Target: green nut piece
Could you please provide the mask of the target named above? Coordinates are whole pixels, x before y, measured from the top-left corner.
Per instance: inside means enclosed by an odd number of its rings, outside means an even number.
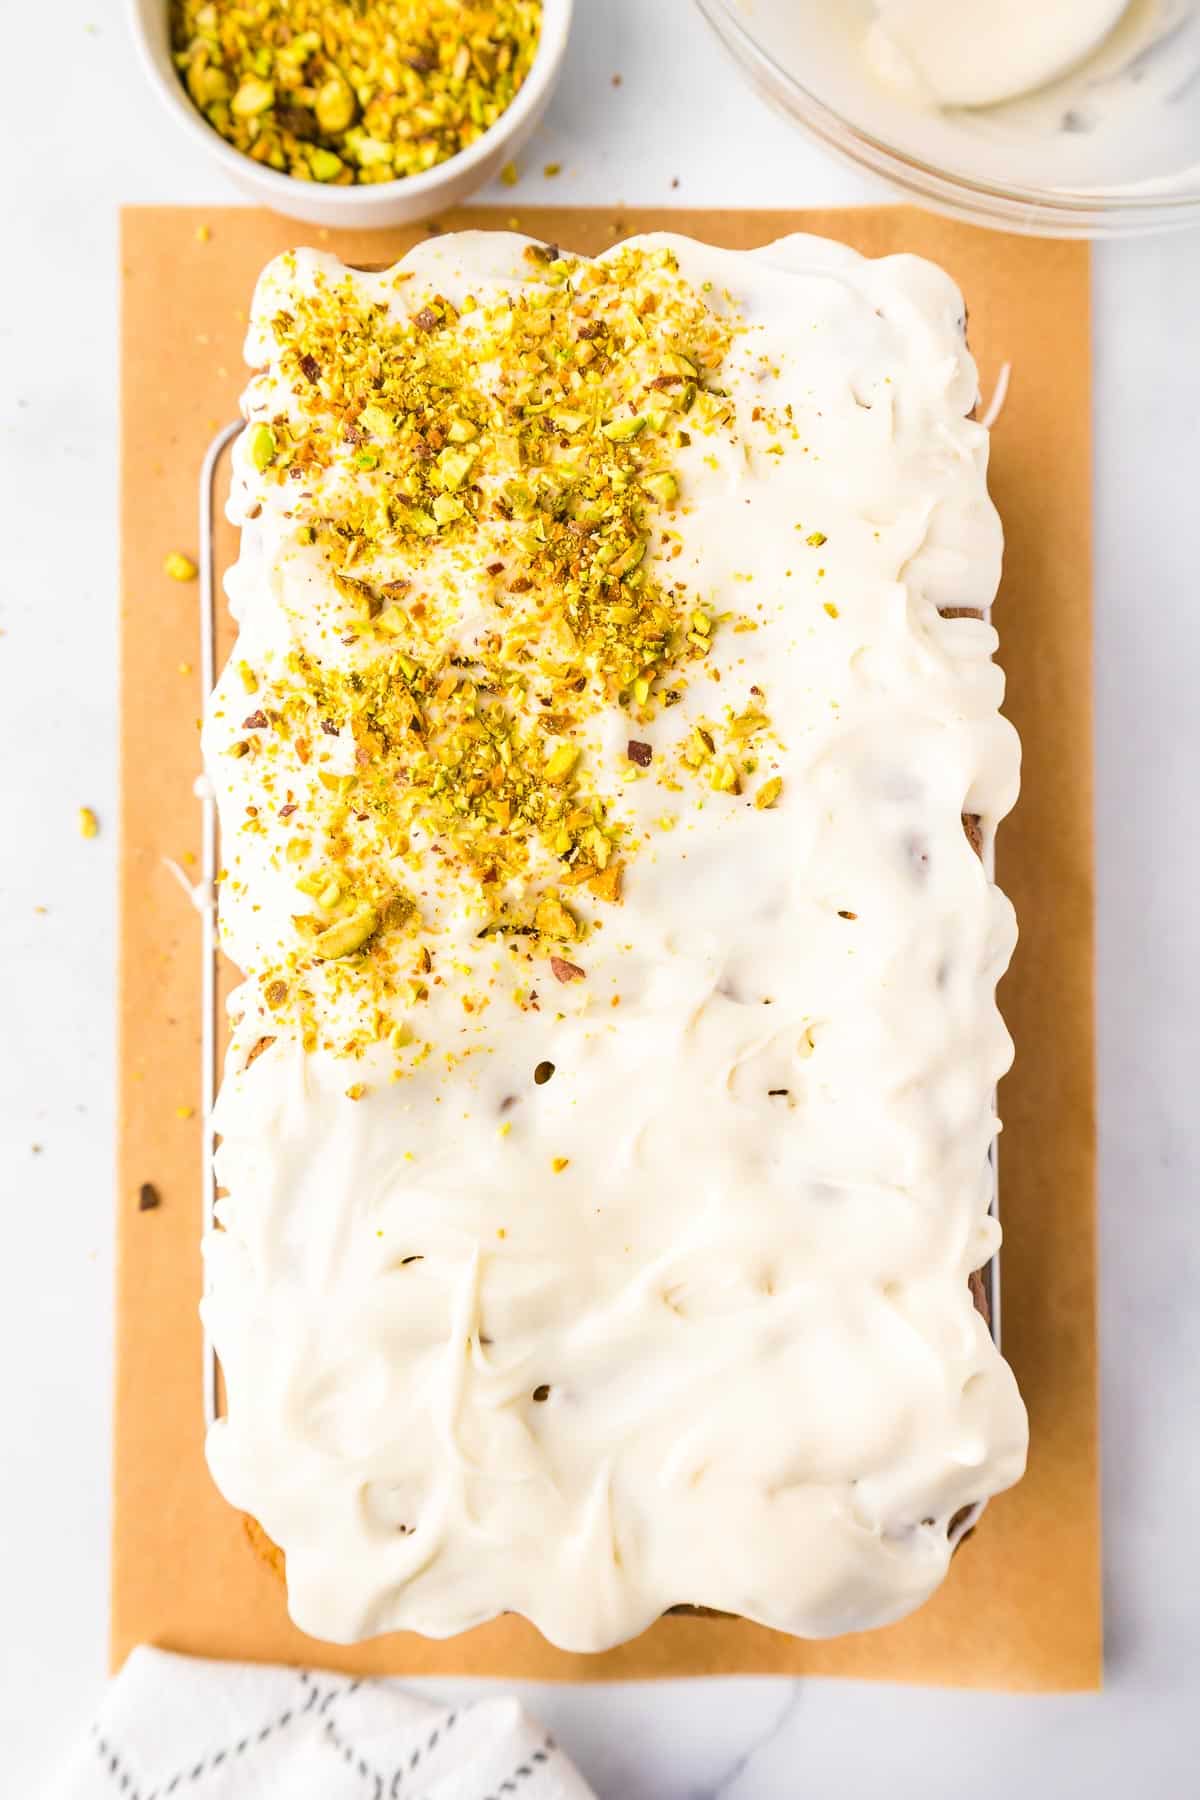
[[[384,441],[394,438],[396,434],[396,420],[394,416],[377,405],[369,403],[361,409],[357,422],[362,429],[370,433],[372,437]]]
[[[318,91],[315,103],[315,110],[318,123],[322,131],[331,136],[339,134],[348,129],[356,117],[357,105],[356,97],[347,83],[340,76],[334,76],[325,82]]]
[[[360,165],[363,169],[391,165],[393,158],[393,149],[389,143],[367,136],[358,137],[356,133],[356,139],[351,145]]]
[[[258,116],[273,107],[275,99],[275,90],[272,83],[253,76],[248,76],[243,79],[231,101],[231,109],[237,117],[246,119]]]
[[[564,743],[557,746],[546,759],[544,771],[546,780],[557,785],[565,782],[573,772],[580,757],[580,748],[570,743]]]
[[[379,915],[372,906],[362,906],[346,918],[339,920],[317,935],[315,945],[316,953],[326,960],[338,959],[352,954],[362,948],[379,927]]]
[[[250,456],[256,468],[263,472],[273,461],[277,452],[277,442],[272,428],[264,422],[260,422],[251,427],[249,443]]]
[[[647,421],[644,415],[614,419],[602,427],[603,434],[613,442],[626,442],[636,438],[644,429]]]
[[[197,576],[197,565],[188,557],[179,551],[172,551],[165,557],[163,567],[167,575],[180,582],[188,582]]]
[[[676,478],[669,470],[659,470],[652,473],[643,479],[641,484],[644,490],[661,505],[671,505],[679,496],[679,487]]]
[[[448,525],[465,514],[463,503],[450,494],[443,493],[436,496],[432,504],[432,515],[440,526]]]
[[[342,161],[334,152],[319,147],[312,150],[309,157],[309,165],[313,179],[319,182],[330,182],[336,180],[345,167]]]
[[[438,471],[442,484],[447,491],[454,492],[462,485],[476,460],[475,452],[468,450],[452,448],[442,451],[438,459]]]

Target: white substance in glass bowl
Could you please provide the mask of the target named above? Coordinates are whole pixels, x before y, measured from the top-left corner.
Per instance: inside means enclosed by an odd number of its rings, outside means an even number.
[[[1047,0],[1014,0],[1003,8],[991,0],[877,0],[879,18],[868,34],[866,50],[886,79],[898,79],[936,104],[967,107],[988,106],[1026,94],[1062,77],[1089,56],[1113,30],[1126,8],[1127,0],[1071,0],[1066,4],[1047,4]]]
[[[1047,235],[1114,235],[1200,222],[1200,8],[1195,0],[1079,0],[1077,5],[1017,0],[987,16],[979,0],[844,0],[834,7],[819,0],[697,0],[700,9],[763,92],[827,146],[888,178],[920,201],[980,222]]]

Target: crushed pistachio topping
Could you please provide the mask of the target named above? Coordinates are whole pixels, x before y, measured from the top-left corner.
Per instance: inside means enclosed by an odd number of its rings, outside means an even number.
[[[87,839],[95,838],[99,832],[99,822],[96,814],[93,809],[87,806],[81,806],[78,811],[78,829],[81,836]]]
[[[205,119],[223,138],[257,162],[294,177],[334,185],[377,183],[423,172],[469,147],[505,113],[529,73],[539,40],[542,0],[170,0],[171,38],[174,60],[188,94]]]
[[[269,322],[277,345],[273,378],[250,388],[246,448],[251,478],[305,561],[324,570],[336,656],[299,644],[267,670],[241,664],[230,756],[253,759],[257,792],[242,829],[262,833],[267,814],[279,820],[277,861],[297,888],[293,940],[271,966],[254,972],[268,1008],[298,1016],[304,1041],[317,1041],[314,986],[354,992],[361,1042],[388,1040],[404,1061],[427,1055],[418,1008],[455,971],[437,965],[436,897],[450,884],[478,920],[477,939],[539,960],[556,988],[588,995],[586,941],[621,895],[624,864],[638,849],[621,802],[630,778],[740,797],[770,725],[760,689],[745,707],[670,734],[671,710],[708,668],[731,615],[672,575],[681,540],[672,516],[689,502],[676,452],[735,423],[718,378],[738,326],[682,280],[670,250],[632,247],[595,264],[530,246],[527,279],[481,298],[409,292],[403,268],[384,289],[319,269]],[[602,757],[597,721],[617,708],[629,718],[618,752]],[[653,753],[642,733],[660,718],[674,742]],[[487,994],[461,993],[467,1015],[487,1007]]]

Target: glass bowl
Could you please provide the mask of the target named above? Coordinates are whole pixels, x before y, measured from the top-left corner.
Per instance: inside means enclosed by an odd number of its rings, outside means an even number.
[[[914,201],[972,222],[1033,235],[1104,238],[1146,233],[1200,223],[1200,7],[1195,0],[1134,0],[1109,38],[1076,70],[1032,94],[984,108],[936,107],[879,74],[867,48],[875,11],[869,0],[696,0],[699,10],[761,93],[827,148],[888,180]]]

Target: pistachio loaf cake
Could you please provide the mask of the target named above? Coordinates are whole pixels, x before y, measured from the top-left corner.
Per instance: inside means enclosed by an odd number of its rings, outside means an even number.
[[[939,269],[907,255],[875,261],[809,236],[738,254],[663,235],[632,239],[589,261],[505,233],[434,239],[379,274],[300,250],[268,266],[254,296],[230,511],[243,536],[227,588],[240,636],[206,712],[203,750],[221,814],[221,942],[243,974],[217,1116],[218,1227],[207,1234],[204,1316],[224,1372],[228,1406],[207,1440],[216,1483],[284,1552],[292,1617],[312,1636],[342,1642],[397,1628],[444,1637],[511,1610],[574,1651],[611,1647],[677,1604],[704,1605],[812,1637],[892,1622],[926,1599],[945,1575],[964,1509],[1015,1482],[1026,1459],[1026,1413],[971,1291],[1000,1238],[990,1211],[995,1086],[1012,1053],[994,994],[1015,942],[1014,914],[977,853],[1016,798],[1019,760],[987,621],[1002,552],[959,292]]]

